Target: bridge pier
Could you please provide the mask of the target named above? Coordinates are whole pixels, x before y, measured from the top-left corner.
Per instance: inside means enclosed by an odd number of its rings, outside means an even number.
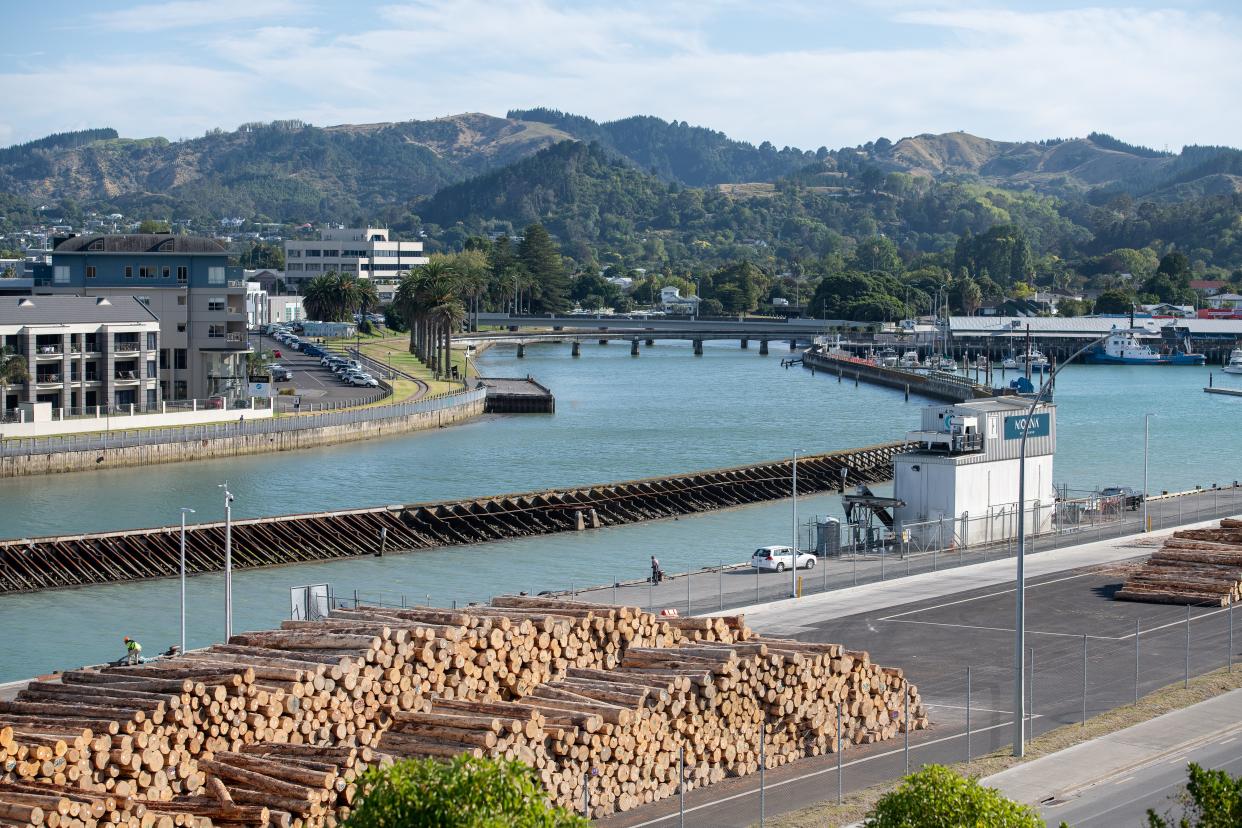
[[[525,343],[519,343],[517,346],[517,358],[525,358]]]
[[[740,341],[740,348],[746,350],[744,349],[748,349],[749,341],[747,338],[742,338]]]
[[[693,351],[695,356],[703,356],[703,341],[700,339],[693,339]]]
[[[630,352],[631,356],[639,356],[640,352],[639,347],[639,339],[631,339],[631,345]]]
[[[759,355],[764,356],[769,355],[769,347],[768,340],[764,339],[760,339],[760,344]]]
[[[654,339],[649,338],[644,341],[646,342],[645,343],[646,347],[653,347],[654,345]]]
[[[797,343],[796,339],[789,339],[789,349],[791,352],[796,350],[797,347]]]
[[[576,339],[572,341],[571,350],[571,357],[580,357],[580,341]]]
[[[607,339],[601,339],[597,341],[600,346],[605,346],[609,343]]]

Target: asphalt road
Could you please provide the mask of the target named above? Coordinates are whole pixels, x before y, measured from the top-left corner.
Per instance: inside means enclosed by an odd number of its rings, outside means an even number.
[[[1185,752],[1180,752],[1157,763],[1120,778],[1090,788],[1068,801],[1049,803],[1040,807],[1041,815],[1049,825],[1058,825],[1062,820],[1075,828],[1107,828],[1144,825],[1147,810],[1152,809],[1162,815],[1172,815],[1172,825],[1184,813],[1180,798],[1187,781],[1187,764],[1193,761],[1206,768],[1225,770],[1236,777],[1242,770],[1242,738],[1235,734]]]
[[[331,372],[319,364],[319,359],[299,352],[268,336],[251,333],[252,341],[257,351],[281,351],[281,356],[273,361],[291,370],[292,378],[289,382],[275,383],[278,391],[292,387],[301,398],[303,404],[360,400],[374,393],[375,389],[349,386],[343,383]],[[282,410],[292,410],[292,402],[287,398],[279,398]]]
[[[1187,662],[1192,676],[1225,665],[1228,655],[1230,613],[1223,608],[1190,610],[1190,647],[1187,659],[1186,608],[1112,601],[1129,564],[1123,563],[1056,573],[1027,581],[1027,643],[1034,662],[1028,694],[1031,729],[1037,734],[1083,718],[1083,636],[1087,635],[1086,708],[1088,717],[1133,701],[1135,690],[1135,622],[1140,622],[1138,692],[1147,693],[1181,679]],[[930,730],[910,734],[910,767],[915,770],[924,763],[966,760],[967,667],[970,671],[970,756],[978,755],[1010,745],[1013,716],[1013,631],[1014,591],[1011,582],[897,606],[883,607],[817,623],[812,616],[798,636],[802,640],[845,643],[852,649],[866,649],[879,664],[902,667],[917,683],[934,723]],[[758,778],[751,776],[688,794],[686,824],[706,828],[743,828],[759,821]],[[802,761],[766,774],[765,810],[770,815],[836,797],[835,757]],[[843,753],[842,789],[852,791],[903,775],[906,761],[901,738],[882,743],[852,748]],[[599,821],[601,825],[629,828],[676,825],[677,801],[672,800]]]

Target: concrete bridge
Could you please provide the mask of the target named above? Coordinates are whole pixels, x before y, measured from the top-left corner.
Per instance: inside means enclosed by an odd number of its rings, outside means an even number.
[[[473,333],[455,337],[455,342],[517,345],[518,357],[524,357],[525,345],[543,342],[570,343],[572,356],[579,356],[583,342],[596,342],[603,346],[612,341],[629,341],[631,355],[640,355],[640,343],[650,347],[657,340],[676,340],[691,341],[695,355],[702,355],[703,342],[715,340],[737,340],[742,348],[748,348],[751,340],[757,341],[760,356],[769,354],[769,343],[773,341],[788,342],[790,351],[812,344],[816,336],[824,335],[829,328],[838,328],[851,324],[842,320],[791,319],[787,320],[719,320],[648,318],[625,316],[513,316],[506,314],[480,314],[480,325],[499,325],[507,327],[509,331]]]

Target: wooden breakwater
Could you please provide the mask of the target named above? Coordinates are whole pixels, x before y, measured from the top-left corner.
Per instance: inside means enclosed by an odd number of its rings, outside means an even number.
[[[232,523],[232,560],[238,569],[408,551],[634,523],[785,498],[791,493],[792,463],[786,460],[724,469],[568,489],[521,493],[486,498],[240,520]],[[0,541],[0,594],[170,576],[179,573],[179,527],[169,526],[149,529]],[[799,458],[798,487],[800,494],[839,489],[843,484],[876,483],[892,479],[894,454],[907,449],[909,444],[896,442]],[[217,571],[222,567],[225,525],[219,522],[190,525],[187,530],[186,553],[189,573]]]
[[[941,372],[931,371],[920,372],[881,366],[862,359],[845,355],[830,354],[816,346],[804,352],[802,362],[804,367],[833,374],[840,378],[877,384],[935,399],[958,403],[974,399],[988,398],[1010,392],[990,388],[965,378]]]

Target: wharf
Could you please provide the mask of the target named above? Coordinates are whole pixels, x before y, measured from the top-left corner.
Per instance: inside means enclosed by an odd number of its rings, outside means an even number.
[[[550,389],[528,376],[524,378],[498,378],[484,377],[474,380],[473,388],[486,388],[484,413],[555,413],[555,398]]]
[[[1205,393],[1223,395],[1229,396],[1242,397],[1242,389],[1225,388],[1210,386],[1203,389]]]
[[[789,459],[737,467],[567,489],[520,493],[468,500],[388,506],[330,512],[237,520],[231,524],[232,560],[237,569],[326,560],[470,544],[642,522],[786,498],[791,490],[793,465]],[[137,530],[0,541],[0,594],[173,576],[179,572],[179,526],[167,526]],[[892,479],[894,454],[908,449],[909,443],[895,442],[798,458],[798,493],[813,493],[850,485],[879,483]],[[195,573],[218,571],[225,540],[225,524],[215,522],[190,525],[186,533],[187,572]]]
[[[917,372],[881,366],[856,357],[828,353],[819,346],[815,346],[803,352],[802,363],[804,367],[836,374],[839,379],[848,378],[903,390],[908,394],[912,392],[927,397],[957,403],[1006,395],[1013,393],[1007,390],[995,389],[972,381],[967,378],[936,371]]]

